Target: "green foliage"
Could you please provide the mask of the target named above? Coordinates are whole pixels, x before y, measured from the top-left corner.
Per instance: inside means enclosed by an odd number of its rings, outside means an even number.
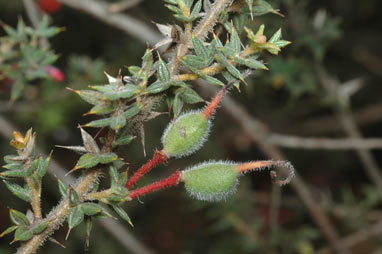
[[[21,96],[25,86],[25,84],[37,79],[45,79],[50,76],[45,68],[51,65],[57,60],[58,56],[41,43],[42,40],[56,35],[63,29],[56,27],[49,27],[48,17],[44,16],[37,29],[25,25],[24,21],[20,19],[16,28],[13,28],[5,24],[1,25],[7,35],[0,38],[1,47],[0,48],[0,81],[8,79],[13,83],[11,94],[11,101],[15,101]]]

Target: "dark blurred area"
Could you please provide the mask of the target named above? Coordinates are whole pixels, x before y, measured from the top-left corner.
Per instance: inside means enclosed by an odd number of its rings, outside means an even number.
[[[351,146],[341,149],[321,147],[320,138],[315,141],[315,148],[307,148],[296,139],[324,137],[331,140],[351,138],[382,138],[382,15],[382,2],[377,0],[356,1],[270,0],[270,4],[281,12],[285,17],[270,14],[254,18],[247,26],[253,28],[265,23],[269,36],[281,26],[284,39],[293,42],[278,56],[264,55],[269,71],[255,72],[248,80],[248,86],[241,86],[241,92],[232,89],[230,96],[257,122],[261,123],[265,132],[294,138],[286,141],[278,136],[270,135],[267,141],[293,163],[299,175],[311,191],[314,203],[324,211],[348,250],[353,254],[382,253],[382,193],[377,179],[370,175],[370,167],[382,176],[382,145],[377,149],[357,149]],[[290,185],[282,187],[277,210],[273,207],[278,190],[273,190],[268,172],[258,172],[242,177],[237,193],[225,202],[211,203],[192,200],[181,186],[168,189],[143,197],[138,201],[129,202],[125,207],[134,224],[133,228],[123,221],[118,220],[142,245],[156,253],[200,253],[323,254],[336,253],[298,194]],[[89,110],[89,106],[64,87],[71,87],[77,89],[106,82],[104,71],[115,76],[120,68],[126,74],[125,66],[140,64],[147,45],[138,39],[83,12],[64,5],[51,16],[53,26],[65,27],[65,31],[50,40],[51,46],[60,57],[56,64],[68,77],[64,83],[47,82],[29,87],[22,100],[17,101],[11,109],[7,107],[8,93],[4,90],[0,91],[1,115],[24,132],[31,126],[37,133],[37,145],[47,152],[54,148],[53,158],[69,170],[76,164],[79,155],[57,148],[53,145],[81,145],[80,133],[77,127],[93,118],[81,115]],[[190,157],[170,160],[166,166],[160,166],[142,180],[141,186],[165,177],[175,171],[204,160],[223,160],[242,161],[272,159],[262,145],[262,141],[255,142],[238,120],[222,108],[217,112],[209,139],[202,149]],[[134,253],[96,223],[91,236],[89,249],[85,249],[85,230],[83,225],[73,230],[69,238],[65,241],[67,227],[63,226],[54,237],[65,245],[65,249],[49,241],[37,253],[82,253],[97,254]],[[161,146],[160,138],[164,128],[171,119],[166,114],[147,123],[145,127],[147,157],[143,157],[143,150],[139,139],[118,151],[130,164],[130,170],[135,171]],[[163,24],[174,22],[163,1],[143,0],[122,13],[131,16],[156,29],[151,21]],[[0,183],[0,232],[11,224],[8,214],[8,207],[26,211],[28,207],[9,192],[4,185]],[[15,27],[20,16],[30,24],[22,1],[0,0],[0,21]],[[43,213],[47,213],[57,204],[59,197],[56,179],[48,174],[43,185]],[[18,243],[9,246],[12,235],[0,239],[0,254],[14,253]],[[1,135],[0,155],[10,154],[9,140]],[[197,88],[206,100],[211,96],[198,83]],[[162,102],[157,111],[167,111],[166,105]]]

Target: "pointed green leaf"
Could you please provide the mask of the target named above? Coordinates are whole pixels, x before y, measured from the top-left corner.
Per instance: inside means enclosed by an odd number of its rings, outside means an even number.
[[[26,241],[33,237],[33,233],[28,227],[24,226],[19,226],[21,227],[18,227],[15,233],[15,236],[14,241]]]
[[[114,153],[103,153],[105,154],[101,154],[97,157],[99,157],[99,162],[103,164],[107,164],[112,162],[118,159],[118,156]]]
[[[5,181],[3,181],[7,188],[15,195],[21,199],[27,202],[31,202],[30,191],[29,189],[26,189],[17,184],[12,183],[4,180]]]
[[[207,60],[209,56],[208,53],[207,49],[204,45],[203,43],[197,36],[193,35],[192,37],[192,41],[196,55],[202,59],[203,61]]]
[[[103,96],[102,93],[96,91],[88,90],[74,90],[81,98],[90,104],[95,105],[103,104],[104,103],[102,99]]]
[[[112,120],[110,119],[112,118],[105,118],[103,119],[95,120],[88,123],[83,126],[88,127],[93,127],[98,128],[108,126],[110,125]]]
[[[166,90],[171,86],[172,82],[166,82],[156,81],[156,82],[152,84],[146,89],[146,93],[149,94],[156,94],[162,92]]]
[[[86,202],[81,205],[81,208],[84,214],[88,216],[92,216],[94,215],[102,212],[102,207],[96,203]]]
[[[45,220],[41,222],[32,228],[33,235],[34,234],[39,234],[45,230],[49,224],[49,220]]]
[[[99,163],[99,159],[98,156],[90,153],[89,153],[82,155],[74,168],[74,170],[76,170],[82,168],[91,168],[95,166]]]
[[[80,200],[79,196],[77,192],[74,188],[70,187],[69,190],[69,198],[70,206],[73,207],[77,206],[80,202]]]
[[[264,65],[262,61],[259,61],[252,58],[247,58],[247,59],[239,57],[234,56],[233,59],[236,63],[247,66],[248,67],[254,69],[259,69],[268,70],[268,68]]]
[[[101,151],[100,150],[96,142],[93,137],[82,128],[80,128],[81,132],[81,134],[84,146],[86,149],[88,151],[93,154],[97,154]]]
[[[123,208],[117,205],[114,205],[113,208],[118,215],[123,219],[129,223],[132,227],[134,226],[130,218],[126,212],[125,212]]]
[[[123,115],[125,118],[126,119],[132,118],[134,116],[139,113],[141,109],[142,109],[144,105],[142,104],[135,103],[131,105],[130,105],[127,110],[124,111]]]
[[[10,218],[13,223],[17,225],[24,225],[29,226],[30,224],[30,223],[27,217],[22,213],[16,210],[12,209],[10,209]]]
[[[15,226],[12,226],[8,228],[0,234],[0,238],[1,238],[6,235],[14,231],[18,228],[18,225],[13,225]]]
[[[67,187],[61,180],[57,178],[58,185],[59,189],[59,191],[62,197],[66,197],[68,193],[68,191]]]
[[[183,105],[183,101],[181,96],[183,92],[183,90],[176,90],[178,91],[175,96],[173,104],[173,108],[174,118],[176,119],[181,112]]]
[[[170,73],[168,68],[165,62],[160,58],[159,61],[158,72],[158,76],[159,80],[163,82],[171,80],[170,79]]]
[[[227,71],[231,73],[230,74],[244,82],[244,78],[240,71],[228,61],[228,60],[221,52],[217,52],[219,53],[215,55],[216,60],[221,64],[226,67]]]
[[[82,222],[84,218],[84,214],[80,206],[76,206],[76,207],[70,209],[70,212],[67,219],[68,224],[69,228],[70,229],[71,229],[77,226]]]
[[[191,88],[187,87],[184,90],[184,91],[181,96],[183,101],[186,103],[191,104],[199,103],[205,101],[200,97],[198,93]]]
[[[126,119],[123,114],[119,115],[118,115],[111,117],[110,127],[115,130],[119,130],[120,129],[126,125]]]

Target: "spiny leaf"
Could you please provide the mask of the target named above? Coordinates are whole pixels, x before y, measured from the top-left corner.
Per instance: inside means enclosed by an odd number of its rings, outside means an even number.
[[[107,164],[112,162],[118,159],[118,156],[114,153],[103,153],[105,154],[101,154],[97,157],[99,157],[99,162],[103,164]]]
[[[159,80],[163,82],[171,80],[170,79],[170,73],[168,68],[165,62],[160,58],[159,60],[158,73]]]
[[[111,118],[110,127],[115,130],[119,130],[120,129],[126,125],[126,119],[122,114],[120,115],[116,115],[112,117]]]
[[[26,189],[17,184],[12,183],[4,180],[5,181],[3,181],[7,188],[15,195],[21,199],[27,202],[31,202],[30,191],[29,189]]]
[[[13,225],[15,226],[12,226],[8,228],[0,234],[0,238],[1,238],[6,235],[14,231],[18,228],[18,225]]]
[[[70,187],[69,190],[69,198],[70,206],[73,207],[77,206],[80,202],[80,200],[79,196],[77,192],[74,188]]]
[[[26,216],[22,213],[18,211],[13,209],[9,209],[10,213],[10,218],[14,224],[18,225],[22,225],[29,226],[30,224],[30,222]]]
[[[59,189],[59,191],[62,197],[66,197],[68,193],[68,191],[67,187],[61,180],[57,178],[58,185]]]
[[[33,235],[34,234],[39,234],[45,230],[49,224],[49,220],[45,220],[41,222],[32,228]]]
[[[89,152],[93,154],[97,154],[101,151],[100,150],[96,142],[91,135],[84,130],[85,129],[80,128],[83,141],[84,146],[87,150]]]
[[[75,207],[70,209],[70,211],[67,220],[69,228],[67,233],[66,238],[67,239],[70,233],[71,229],[72,229],[77,226],[82,222],[84,218],[84,214],[79,205]]]
[[[171,86],[173,82],[167,81],[169,82],[166,82],[156,81],[147,88],[146,91],[147,94],[156,94],[162,92],[166,90]]]
[[[18,227],[15,233],[15,237],[13,241],[11,242],[22,241],[26,241],[33,237],[33,233],[28,227],[24,226],[19,226],[21,227]]]
[[[192,36],[192,41],[194,48],[195,52],[197,55],[197,56],[201,57],[204,61],[208,59],[209,57],[207,49],[204,45],[203,43],[197,36],[193,35]]]
[[[102,211],[102,207],[96,203],[86,202],[81,205],[81,208],[84,214],[88,216],[92,216],[98,213],[101,213]]]
[[[88,123],[83,126],[86,127],[94,127],[96,128],[108,126],[110,125],[112,120],[110,119],[112,118],[105,118],[103,119],[95,120]]]
[[[82,155],[76,165],[73,169],[74,170],[76,170],[82,168],[91,168],[95,166],[99,163],[99,159],[98,156],[90,153],[88,153],[83,155]]]
[[[126,212],[125,212],[123,208],[117,205],[114,205],[113,208],[116,213],[123,219],[129,223],[133,228],[134,226],[130,218]]]

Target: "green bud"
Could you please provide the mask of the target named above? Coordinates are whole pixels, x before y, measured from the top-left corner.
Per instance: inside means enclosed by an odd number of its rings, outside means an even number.
[[[180,157],[185,156],[191,154],[200,148],[205,141],[209,133],[210,127],[210,121],[203,115],[201,111],[193,111],[180,115],[175,121],[170,123],[166,129],[162,137],[162,141],[164,150],[169,157]]]
[[[217,161],[219,162],[213,161],[212,162],[204,163],[198,165],[191,168],[187,169],[182,172],[182,179],[185,183],[185,187],[189,194],[199,200],[212,201],[219,201],[227,198],[230,194],[234,192],[238,183],[237,176],[238,178],[238,173],[236,169],[236,165],[229,162]]]

